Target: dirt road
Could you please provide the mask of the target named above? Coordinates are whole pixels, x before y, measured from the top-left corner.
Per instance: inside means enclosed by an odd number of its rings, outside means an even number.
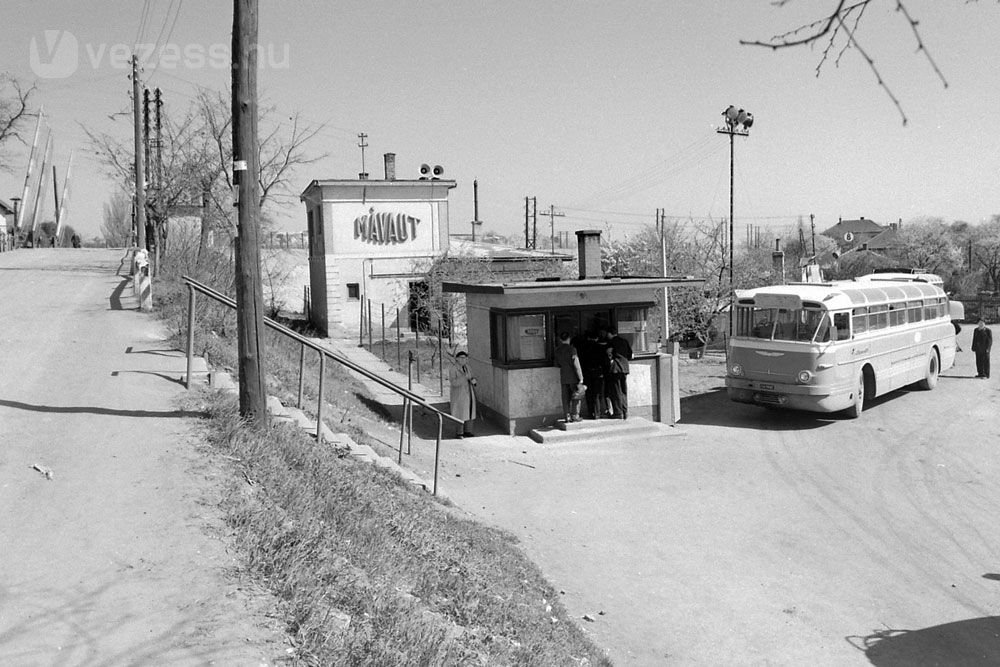
[[[234,564],[216,506],[220,483],[210,457],[198,451],[193,426],[197,414],[180,411],[174,401],[184,390],[179,381],[185,367],[184,357],[164,344],[165,333],[152,316],[136,312],[124,278],[115,275],[122,251],[42,249],[0,253],[0,665],[258,665],[284,653],[279,630],[262,621],[262,611],[274,602],[251,592],[229,576]],[[51,480],[33,467],[52,472]]]
[[[565,591],[563,601],[585,629],[622,665],[829,665],[1000,664],[1000,388],[1000,380],[975,380],[970,329],[964,329],[958,365],[944,374],[934,392],[902,391],[876,401],[859,420],[771,411],[729,402],[721,391],[684,400],[677,435],[653,441],[476,449],[476,442],[449,443],[442,480],[450,498],[479,517],[514,532],[553,583]]]

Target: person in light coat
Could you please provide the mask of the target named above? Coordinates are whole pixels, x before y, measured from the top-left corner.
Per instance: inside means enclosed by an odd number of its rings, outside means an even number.
[[[472,431],[472,423],[477,417],[475,388],[477,383],[468,366],[468,354],[464,351],[460,351],[455,354],[454,362],[449,371],[450,399],[450,414],[454,417],[461,420],[464,424],[457,426],[457,438],[475,435]]]

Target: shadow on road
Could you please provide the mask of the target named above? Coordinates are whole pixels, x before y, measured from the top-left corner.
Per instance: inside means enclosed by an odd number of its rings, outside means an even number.
[[[182,386],[186,386],[184,376],[170,375],[162,372],[150,371],[124,371],[111,371],[111,377],[117,377],[124,374],[151,375]]]
[[[123,278],[121,282],[116,286],[109,298],[110,310],[124,310],[121,301],[121,296],[125,288],[130,282],[128,278]]]
[[[729,399],[725,389],[718,390],[681,398],[681,423],[772,431],[792,430],[797,431],[814,429],[851,419],[842,413],[825,413],[778,409],[733,402]],[[906,388],[866,401],[865,412],[879,408],[883,404],[907,392]]]
[[[1000,664],[1000,617],[992,616],[953,622],[917,630],[881,630],[867,636],[850,636],[845,638],[851,645],[863,652],[872,665],[879,667],[905,667],[939,665],[961,665],[970,667],[993,666]]]
[[[29,411],[62,414],[71,414],[84,413],[114,416],[135,417],[199,418],[205,417],[205,413],[184,410],[166,411],[130,410],[107,408],[96,406],[56,406],[40,405],[15,401],[0,399],[0,407],[9,407],[9,408]]]

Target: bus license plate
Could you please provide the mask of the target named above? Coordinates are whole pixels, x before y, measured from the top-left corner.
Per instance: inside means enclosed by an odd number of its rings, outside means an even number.
[[[761,383],[759,386],[760,389],[765,390],[774,390],[775,388],[773,384],[767,384]]]

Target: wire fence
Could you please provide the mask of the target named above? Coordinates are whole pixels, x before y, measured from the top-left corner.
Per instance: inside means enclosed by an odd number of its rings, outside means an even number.
[[[436,384],[440,395],[444,395],[445,366],[454,355],[456,350],[451,327],[446,324],[450,318],[437,318],[436,326],[430,322],[431,318],[419,313],[411,315],[411,310],[363,299],[360,303],[361,316],[359,320],[358,335],[359,345],[397,371],[407,376],[408,389],[412,389],[413,384],[423,384],[430,389]]]

